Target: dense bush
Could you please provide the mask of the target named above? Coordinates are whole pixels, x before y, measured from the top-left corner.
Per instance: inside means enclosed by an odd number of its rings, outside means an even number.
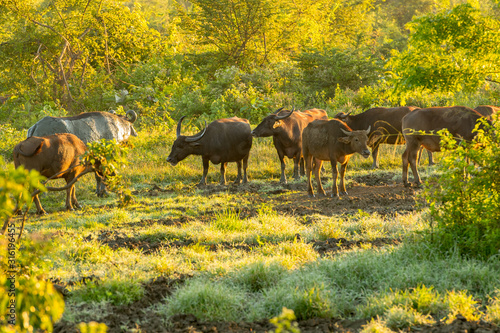
[[[456,139],[445,133],[442,134],[442,145],[447,153],[442,159],[438,167],[442,173],[440,177],[429,180],[423,195],[430,206],[430,220],[432,228],[431,240],[439,248],[446,251],[451,250],[457,250],[466,255],[485,258],[500,254],[500,140],[498,121],[495,126],[484,124],[484,130],[476,127],[477,135],[473,142],[461,141],[458,145]]]

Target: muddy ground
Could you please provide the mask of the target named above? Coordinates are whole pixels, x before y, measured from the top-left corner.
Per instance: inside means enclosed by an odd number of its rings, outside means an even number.
[[[340,199],[327,197],[319,198],[311,198],[307,195],[305,182],[286,184],[273,183],[267,186],[251,183],[237,186],[231,185],[225,186],[209,185],[200,191],[205,195],[226,191],[232,192],[251,193],[254,199],[251,205],[237,208],[241,219],[256,216],[258,204],[271,201],[273,209],[280,214],[293,215],[305,217],[305,223],[314,223],[314,214],[328,215],[344,215],[356,213],[361,210],[382,215],[402,214],[416,210],[418,189],[403,187],[392,174],[379,175],[371,174],[366,176],[353,178],[347,190],[349,195]],[[269,332],[276,328],[267,320],[256,322],[204,322],[191,315],[180,314],[171,318],[169,326],[165,326],[161,319],[153,314],[141,310],[163,301],[164,297],[170,295],[177,285],[184,283],[191,276],[179,276],[174,278],[158,278],[144,284],[145,293],[143,298],[129,305],[111,306],[109,313],[102,321],[108,326],[108,332],[182,332],[186,333],[207,332]],[[83,236],[85,240],[90,240],[94,237],[114,250],[121,247],[139,249],[145,254],[150,254],[165,246],[168,240],[146,240],[127,236],[115,230],[105,230],[96,236]],[[301,332],[359,332],[368,320],[341,320],[334,318],[317,318],[297,322]],[[480,332],[485,333],[500,332],[500,328],[490,323],[482,322],[469,322],[460,317],[450,324],[440,323],[430,326],[412,327],[411,332]],[[320,255],[331,254],[361,244],[344,239],[328,239],[326,240],[312,240],[313,247]],[[179,225],[191,221],[190,216],[172,219],[143,220],[128,226],[143,228],[154,224]],[[149,189],[134,193],[138,196],[159,196],[171,190],[153,184]],[[78,332],[74,324],[62,321],[56,324],[53,332]],[[382,238],[370,241],[373,248],[400,243],[398,239]],[[236,245],[222,243],[217,246],[208,246],[209,250],[217,251],[221,248],[236,248],[251,251],[251,245]],[[193,243],[188,240],[173,242],[168,242],[168,246],[183,247]],[[217,212],[214,211],[196,219],[210,221]],[[97,283],[94,276],[86,279]],[[59,289],[65,292],[63,284],[59,284]]]

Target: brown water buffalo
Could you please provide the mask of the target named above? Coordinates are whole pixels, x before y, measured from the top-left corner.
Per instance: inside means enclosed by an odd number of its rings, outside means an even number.
[[[80,165],[80,157],[86,150],[86,146],[77,136],[67,133],[63,134],[56,134],[43,137],[32,136],[16,145],[13,151],[13,155],[15,167],[22,165],[29,170],[33,169],[39,171],[41,175],[50,178],[61,172],[63,172],[52,179],[63,178],[69,183],[82,173],[90,171],[91,167]],[[67,189],[66,205],[66,209],[71,210],[80,207],[76,197],[74,184]],[[46,214],[46,212],[42,207],[38,195],[34,195],[34,199],[37,209],[37,214]]]
[[[473,109],[479,112],[482,115],[486,117],[490,120],[492,119],[492,115],[496,113],[500,110],[500,107],[493,106],[489,105],[480,105]]]
[[[201,155],[203,163],[203,175],[199,185],[206,185],[206,178],[209,167],[209,161],[215,164],[221,164],[220,172],[221,172],[220,182],[221,186],[226,184],[225,171],[228,162],[237,162],[238,174],[234,183],[237,184],[241,182],[248,183],[247,170],[249,154],[252,144],[252,138],[250,125],[248,120],[236,117],[216,120],[206,126],[202,132],[192,136],[187,136],[181,135],[181,125],[184,115],[179,121],[177,127],[177,137],[173,144],[170,154],[166,160],[173,166],[190,155]],[[243,167],[243,177],[242,174],[242,165]]]
[[[319,109],[313,109],[302,111],[289,111],[282,108],[264,118],[260,124],[251,132],[254,137],[273,137],[273,143],[277,151],[279,159],[281,163],[281,172],[280,183],[287,183],[285,172],[286,163],[284,157],[293,158],[294,163],[293,174],[293,179],[299,179],[299,162],[300,164],[300,174],[304,176],[304,162],[302,156],[302,132],[309,123],[317,119],[328,119],[326,111]]]
[[[367,146],[369,138],[370,126],[365,130],[359,130],[353,131],[347,124],[337,119],[329,120],[317,120],[312,122],[304,129],[302,147],[308,181],[308,193],[312,198],[314,194],[311,181],[312,162],[314,157],[314,172],[317,183],[317,192],[322,196],[326,195],[321,183],[320,170],[323,161],[329,160],[331,162],[333,182],[331,197],[339,197],[337,185],[337,162],[341,164],[340,177],[340,194],[347,195],[344,182],[345,173],[347,164],[353,153],[359,153],[366,158],[370,156],[370,151]]]
[[[408,164],[410,164],[416,185],[420,187],[421,179],[418,173],[416,159],[421,146],[432,152],[440,151],[440,136],[435,133],[440,130],[446,129],[456,138],[464,139],[470,141],[475,135],[473,131],[478,119],[483,117],[479,112],[464,106],[454,106],[450,107],[434,107],[416,110],[410,113],[403,118],[403,132],[406,142],[406,148],[402,156],[403,166],[403,174],[402,178],[405,186],[410,186],[408,179]]]
[[[402,107],[390,107],[392,108],[378,107],[369,109],[357,115],[352,115],[341,112],[334,117],[343,121],[354,130],[362,130],[371,127],[371,131],[369,134],[369,145],[372,149],[372,156],[373,160],[372,169],[379,168],[378,157],[380,144],[385,144],[400,145],[405,143],[402,133],[402,118],[412,111],[420,108],[412,106],[406,106]],[[434,164],[431,152],[428,152],[429,162],[429,166]]]

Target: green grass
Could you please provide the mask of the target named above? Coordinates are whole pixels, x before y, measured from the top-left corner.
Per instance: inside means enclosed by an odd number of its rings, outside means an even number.
[[[106,198],[95,198],[94,179],[89,175],[77,184],[77,196],[84,209],[72,212],[63,211],[65,193],[48,193],[41,198],[43,206],[51,214],[41,217],[30,215],[26,226],[27,234],[50,234],[57,244],[50,256],[52,267],[48,276],[68,282],[94,275],[100,278],[96,283],[70,285],[71,295],[66,300],[65,319],[74,323],[102,319],[110,310],[109,306],[130,304],[144,295],[143,283],[160,276],[174,278],[182,273],[191,276],[185,284],[180,284],[167,299],[144,310],[156,312],[167,324],[171,315],[181,313],[192,314],[204,320],[262,320],[280,315],[284,306],[293,310],[299,319],[322,317],[375,319],[365,327],[365,331],[378,332],[402,329],[433,320],[450,318],[457,314],[500,323],[500,264],[498,260],[482,261],[452,254],[438,254],[427,244],[419,241],[419,234],[428,228],[426,208],[417,205],[415,211],[383,215],[360,210],[351,214],[321,212],[321,205],[328,205],[331,199],[311,201],[318,209],[312,214],[298,214],[284,210],[280,205],[301,205],[275,190],[285,188],[279,185],[280,165],[271,140],[255,140],[249,163],[250,185],[259,191],[245,191],[233,186],[219,187],[219,167],[211,165],[206,188],[197,188],[202,172],[200,157],[190,157],[173,167],[165,162],[176,134],[151,131],[133,139],[135,147],[131,149],[130,164],[122,172],[136,198],[129,206],[118,208],[115,193]],[[384,146],[380,154],[381,169],[370,170],[372,160],[354,156],[349,164],[346,181],[354,186],[355,179],[376,173],[390,182],[401,182],[401,147]],[[311,241],[324,241],[332,238],[363,242],[359,245],[320,256]],[[381,238],[398,239],[400,245],[371,246],[370,242]],[[304,184],[306,179],[291,180],[292,162],[287,160],[287,176],[292,187]],[[420,167],[422,179],[438,176],[434,168]],[[236,178],[236,168],[233,162],[228,169],[228,182]],[[306,193],[290,189],[285,195],[296,198]],[[144,253],[145,245],[158,244],[154,251]],[[330,165],[326,163],[327,184],[331,185]]]

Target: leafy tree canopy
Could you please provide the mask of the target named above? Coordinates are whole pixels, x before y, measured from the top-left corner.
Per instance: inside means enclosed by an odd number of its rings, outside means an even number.
[[[487,80],[497,81],[500,68],[500,22],[496,18],[483,15],[479,9],[467,3],[455,6],[452,10],[445,10],[435,14],[430,14],[416,19],[408,24],[410,35],[407,49],[400,53],[395,51],[389,63],[389,67],[396,83],[396,91],[410,91],[415,89],[434,90],[445,92],[454,92],[462,90],[471,91],[475,90]]]

